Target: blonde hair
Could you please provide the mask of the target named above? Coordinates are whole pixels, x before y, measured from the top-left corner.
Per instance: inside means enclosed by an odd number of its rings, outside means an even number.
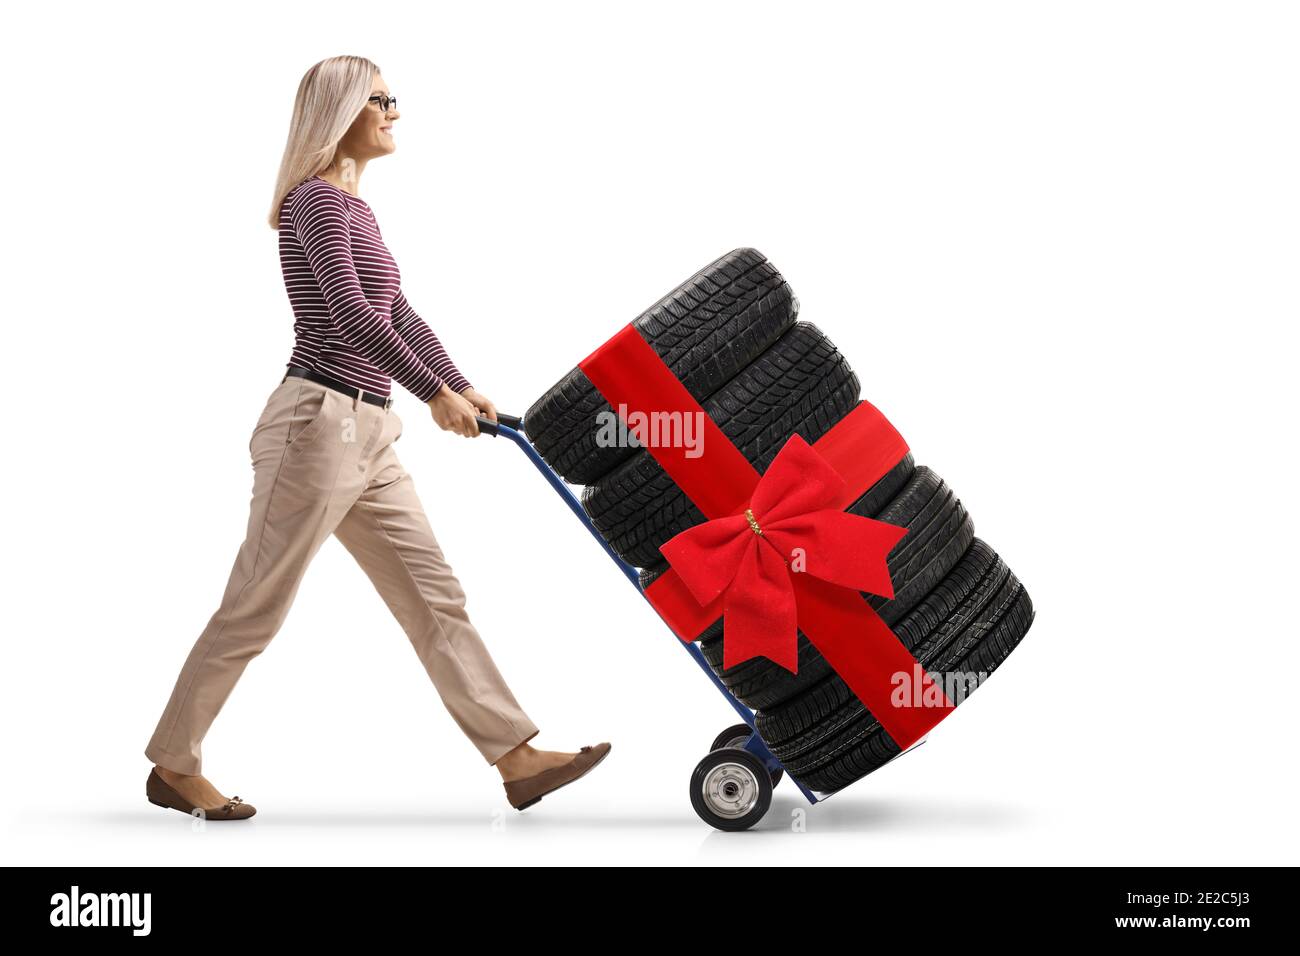
[[[338,143],[367,104],[379,67],[367,58],[352,56],[336,56],[318,62],[307,71],[300,82],[268,220],[272,229],[279,230],[281,207],[287,194],[299,183],[328,167],[333,160]]]

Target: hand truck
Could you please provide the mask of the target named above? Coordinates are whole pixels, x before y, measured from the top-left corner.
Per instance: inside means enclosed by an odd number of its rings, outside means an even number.
[[[730,726],[717,735],[707,753],[696,766],[690,778],[690,802],[701,819],[721,831],[746,830],[758,822],[769,810],[773,790],[785,775],[784,768],[756,731],[753,712],[737,699],[714,672],[695,642],[682,641],[673,633],[673,640],[684,648],[744,722]],[[476,415],[481,434],[508,437],[520,448],[644,599],[638,570],[617,555],[593,525],[582,504],[522,432],[523,418],[498,413],[496,421]],[[841,791],[812,791],[791,775],[790,779],[811,805],[820,802]],[[902,753],[907,753],[923,743],[922,739]]]

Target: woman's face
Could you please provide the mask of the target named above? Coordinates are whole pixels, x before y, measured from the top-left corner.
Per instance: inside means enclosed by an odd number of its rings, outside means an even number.
[[[340,142],[339,149],[342,154],[361,160],[367,160],[392,153],[396,148],[392,134],[393,123],[400,117],[395,105],[391,105],[386,113],[378,102],[368,102]],[[373,78],[371,95],[390,94],[381,74],[376,73]]]

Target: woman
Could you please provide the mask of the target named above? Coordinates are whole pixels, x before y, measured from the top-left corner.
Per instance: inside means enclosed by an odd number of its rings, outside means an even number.
[[[607,742],[569,752],[536,750],[528,743],[539,730],[516,701],[465,611],[465,595],[439,547],[409,477],[392,447],[403,428],[389,397],[393,379],[427,404],[438,427],[470,438],[478,434],[476,414],[496,420],[493,402],[473,388],[401,292],[399,271],[357,186],[369,161],[395,151],[391,128],[400,115],[377,66],[361,57],[333,57],[312,66],[300,83],[269,221],[279,234],[279,247],[286,288],[295,317],[295,343],[285,376],[271,394],[249,442],[255,475],[250,519],[220,606],[191,651],[145,753],[154,763],[145,788],[151,803],[215,819],[246,819],[256,810],[237,795],[229,799],[201,774],[201,741],[250,659],[263,651],[283,622],[308,565],[327,535],[335,534],[363,568],[410,638],[449,713],[491,766],[499,769],[510,805],[522,809],[590,770],[611,748]]]

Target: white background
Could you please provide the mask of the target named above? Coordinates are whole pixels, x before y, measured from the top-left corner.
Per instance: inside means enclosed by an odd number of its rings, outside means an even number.
[[[679,4],[636,4],[112,4],[9,7],[3,29],[10,93],[4,135],[5,515],[5,860],[25,863],[760,862],[1151,864],[1295,863],[1295,352],[1298,177],[1296,14],[1283,3]],[[745,835],[714,833],[689,808],[688,774],[734,713],[513,445],[441,433],[411,394],[398,389],[402,456],[469,599],[469,611],[549,750],[611,740],[613,753],[592,775],[521,814],[508,807],[499,779],[453,724],[395,620],[335,539],[319,552],[282,632],[248,668],[205,742],[204,770],[217,787],[259,806],[253,822],[192,833],[187,818],[144,801],[145,746],[185,656],[218,602],[248,517],[250,432],[292,349],[291,317],[266,212],[299,78],[314,61],[343,52],[374,58],[401,104],[396,154],[370,164],[360,184],[402,269],[408,296],[477,387],[516,415],[612,333],[705,263],[740,245],[760,248],[790,280],[803,309],[848,356],[870,398],[956,491],[1032,594],[1038,619],[1009,662],[917,751],[815,807],[783,783],[763,824]]]

